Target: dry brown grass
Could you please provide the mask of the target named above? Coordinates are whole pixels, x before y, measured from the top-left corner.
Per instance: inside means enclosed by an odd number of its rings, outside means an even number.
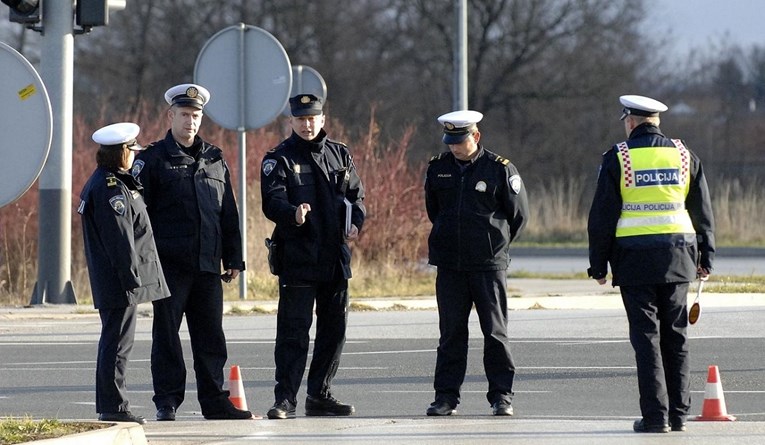
[[[379,131],[372,117],[365,132],[355,137],[349,136],[340,123],[328,118],[327,131],[333,139],[347,142],[366,189],[367,219],[359,240],[352,245],[354,256],[354,278],[350,283],[352,296],[416,295],[432,293],[432,273],[422,264],[427,255],[427,236],[431,227],[425,212],[423,190],[425,159],[413,161],[407,158],[412,132],[404,132],[396,142],[382,144],[378,137]],[[38,191],[34,187],[15,203],[0,209],[0,305],[23,305],[29,302],[37,276]],[[591,198],[580,180],[569,178],[558,178],[543,184],[527,184],[531,210],[530,221],[520,241],[532,245],[562,244],[586,245],[587,214]],[[247,134],[247,235],[248,299],[274,299],[278,293],[276,279],[268,271],[263,239],[270,235],[273,225],[261,213],[259,182],[260,162],[265,152],[278,144],[288,133],[288,127],[281,121]],[[765,245],[765,201],[761,187],[735,180],[710,180],[717,223],[717,238],[721,245]],[[95,145],[89,135],[104,122],[88,123],[76,119],[74,126],[72,196],[72,281],[80,304],[91,304],[90,292],[83,252],[80,219],[75,211],[80,190],[94,168]],[[239,166],[237,134],[205,121],[200,135],[223,148],[236,186]],[[141,122],[142,130],[139,141],[145,143],[164,137],[167,127],[163,111],[145,108],[138,117],[123,119]],[[226,299],[238,299],[238,286],[225,286]]]

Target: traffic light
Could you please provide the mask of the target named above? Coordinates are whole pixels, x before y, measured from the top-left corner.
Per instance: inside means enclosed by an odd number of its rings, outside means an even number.
[[[28,25],[32,25],[40,22],[42,18],[41,4],[40,0],[1,0],[2,2],[10,7],[9,18],[11,22],[21,23]]]
[[[109,13],[115,11],[124,9],[126,5],[126,0],[77,0],[76,5],[76,24],[81,27],[86,28],[96,26],[104,26],[108,24]]]

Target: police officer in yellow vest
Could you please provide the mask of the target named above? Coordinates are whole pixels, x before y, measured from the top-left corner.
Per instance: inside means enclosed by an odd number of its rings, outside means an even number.
[[[708,186],[700,160],[681,140],[667,138],[661,131],[659,113],[666,111],[668,106],[645,96],[628,95],[619,97],[623,108],[622,118],[628,139],[604,153],[588,223],[590,275],[601,285],[606,283],[607,266],[610,262],[613,286],[619,286],[629,323],[630,341],[635,351],[642,418],[632,425],[635,432],[665,433],[671,431],[686,431],[685,422],[690,406],[689,377],[689,350],[687,338],[687,296],[689,284],[697,276],[705,280],[711,272],[715,249],[713,214]]]

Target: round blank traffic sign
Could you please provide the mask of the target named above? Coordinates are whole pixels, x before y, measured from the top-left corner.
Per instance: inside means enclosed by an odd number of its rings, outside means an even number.
[[[207,88],[211,95],[209,103],[205,105],[205,114],[222,127],[233,130],[261,128],[274,120],[284,108],[288,101],[292,79],[290,62],[285,50],[275,37],[264,30],[250,25],[240,24],[223,29],[211,37],[205,44],[197,57],[194,73],[195,82]]]
[[[320,73],[310,66],[300,65],[292,65],[292,88],[289,97],[293,97],[300,94],[312,94],[326,101],[327,95],[327,87],[323,78]],[[288,104],[281,114],[288,116],[292,113]]]
[[[0,144],[0,207],[13,202],[25,193],[39,176],[47,159],[52,139],[52,113],[50,101],[42,80],[32,65],[20,54],[8,45],[0,42],[0,64],[3,68],[0,77],[0,133],[2,137]]]

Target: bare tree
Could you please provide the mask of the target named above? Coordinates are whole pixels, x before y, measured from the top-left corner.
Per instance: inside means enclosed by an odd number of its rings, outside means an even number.
[[[384,140],[397,139],[408,126],[416,129],[412,139],[412,156],[420,159],[442,149],[436,116],[450,110],[455,26],[454,1],[388,0],[146,0],[128,3],[126,10],[113,16],[112,24],[78,40],[78,112],[105,114],[103,103],[118,103],[134,111],[142,101],[160,102],[162,92],[171,84],[192,80],[194,62],[202,46],[215,32],[241,21],[268,30],[283,44],[293,64],[310,65],[321,73],[328,85],[328,113],[343,122],[351,133],[366,128],[373,111]],[[485,142],[495,150],[510,157],[532,176],[576,175],[592,165],[617,126],[602,124],[603,119],[613,119],[616,97],[637,85],[650,62],[648,40],[639,34],[643,2],[636,0],[469,0],[469,105],[484,112]]]

